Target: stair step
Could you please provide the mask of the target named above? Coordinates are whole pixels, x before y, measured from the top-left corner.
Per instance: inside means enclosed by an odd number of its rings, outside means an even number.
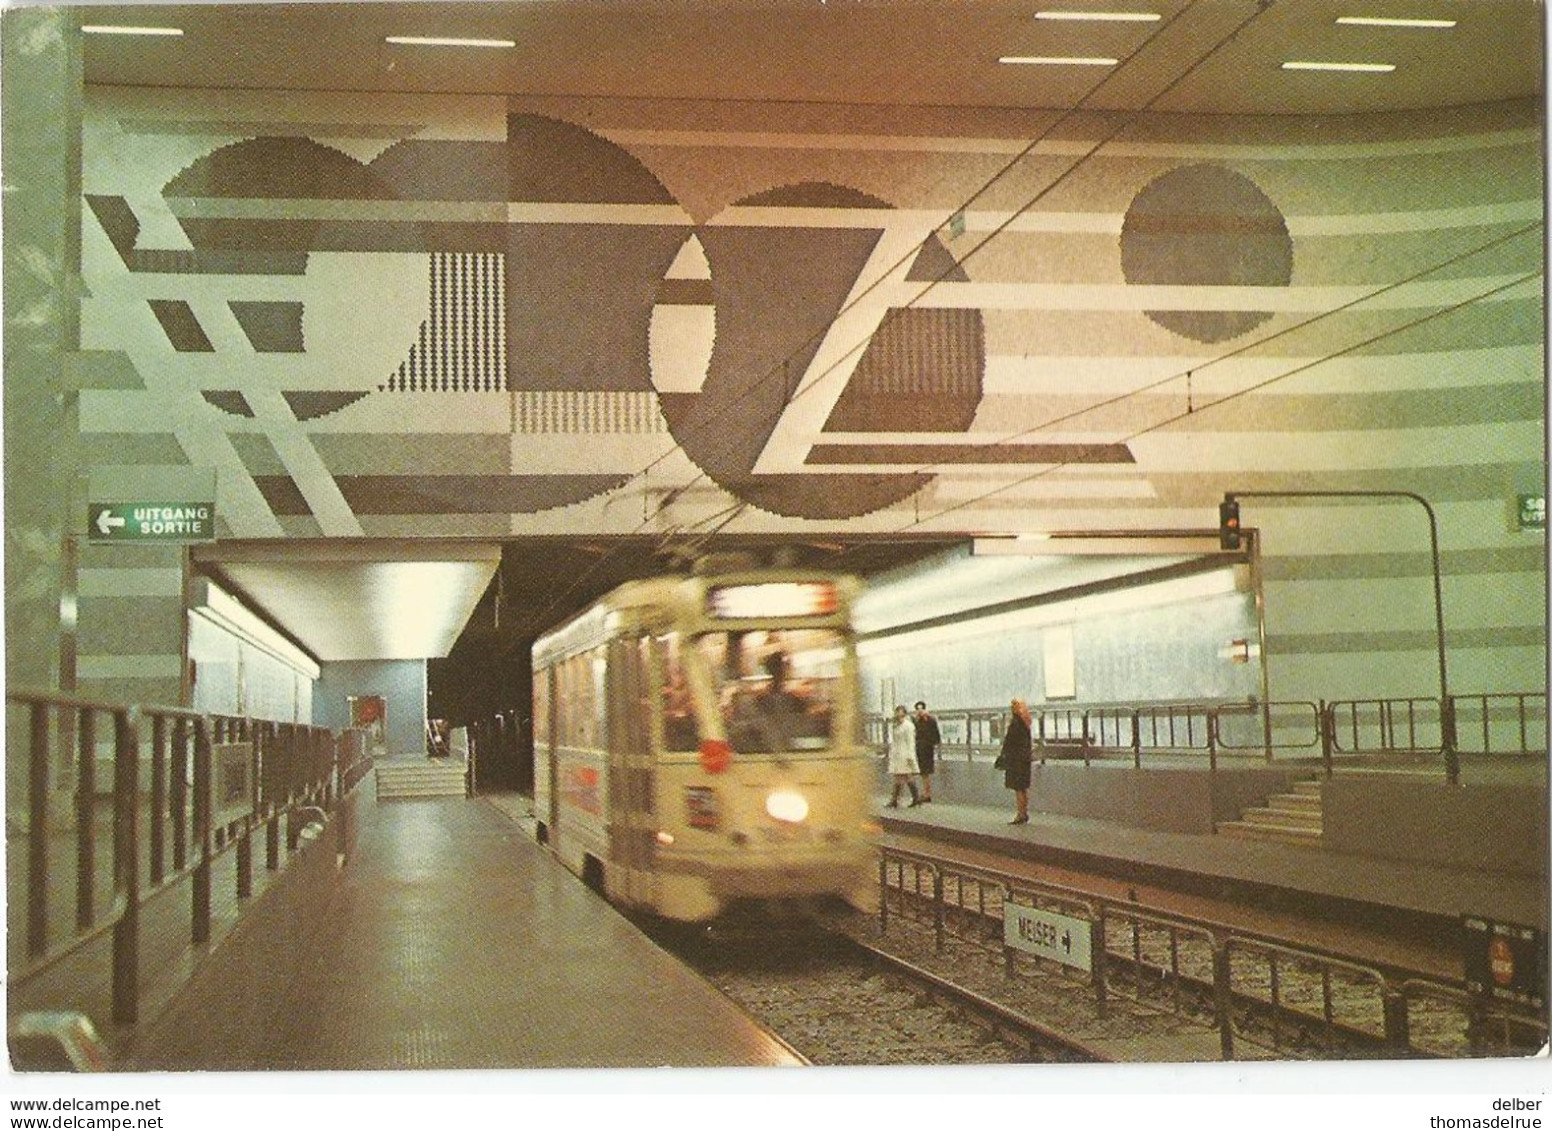
[[[1252,815],[1248,814],[1241,821],[1221,823],[1218,828],[1231,827],[1242,831],[1283,833],[1302,838],[1319,838],[1323,832],[1321,826],[1288,824],[1275,822],[1253,820]]]
[[[1291,782],[1286,791],[1271,796],[1264,805],[1245,810],[1238,821],[1224,822],[1217,826],[1219,832],[1243,838],[1279,841],[1286,843],[1319,844],[1323,836],[1323,798],[1320,779],[1316,778]]]
[[[1316,845],[1320,843],[1321,835],[1318,830],[1285,829],[1251,825],[1244,822],[1222,822],[1217,827],[1217,832],[1243,839],[1269,840],[1295,844]]]
[[[1323,809],[1318,806],[1309,806],[1294,804],[1285,804],[1280,799],[1274,798],[1265,806],[1253,811],[1265,811],[1296,819],[1311,819],[1320,820],[1323,815]]]
[[[466,764],[455,762],[426,763],[408,762],[378,764],[374,769],[377,799],[383,800],[462,796],[466,794]]]
[[[1320,823],[1323,818],[1323,811],[1319,809],[1291,808],[1284,808],[1275,804],[1270,804],[1247,809],[1241,814],[1242,818],[1257,814],[1298,823]]]

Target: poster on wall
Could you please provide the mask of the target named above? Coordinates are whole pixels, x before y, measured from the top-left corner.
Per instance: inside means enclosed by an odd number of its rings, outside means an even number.
[[[1042,633],[1044,681],[1044,695],[1047,700],[1076,698],[1076,682],[1073,634],[1071,624],[1045,628]]]
[[[379,757],[387,754],[386,719],[386,704],[383,696],[353,696],[348,698],[351,726],[366,731],[369,750],[372,757]]]

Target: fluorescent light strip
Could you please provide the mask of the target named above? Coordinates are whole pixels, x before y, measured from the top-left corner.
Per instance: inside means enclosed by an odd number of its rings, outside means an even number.
[[[1112,58],[1084,57],[1002,56],[998,61],[1003,64],[1022,65],[1085,66],[1115,66],[1119,60]]]
[[[1037,12],[1035,18],[1039,20],[1064,21],[1113,22],[1156,22],[1162,19],[1161,14],[1147,12],[1087,11],[1050,10]]]
[[[445,37],[387,36],[385,42],[398,45],[510,48],[517,46],[514,40]]]
[[[1448,19],[1395,18],[1377,17],[1345,16],[1337,18],[1335,22],[1340,25],[1376,27],[1411,28],[1446,29],[1455,27],[1457,21]]]
[[[184,34],[182,28],[170,27],[99,25],[84,25],[79,29],[84,34],[165,37],[180,37]]]
[[[253,613],[238,600],[214,584],[207,582],[204,601],[192,608],[192,612],[263,651],[312,680],[320,679],[321,668],[309,655]]]
[[[858,658],[866,659],[901,650],[945,646],[952,643],[990,636],[1004,637],[1022,630],[1036,629],[1077,620],[1091,620],[1149,609],[1185,601],[1197,601],[1226,596],[1238,590],[1238,583],[1232,566],[1166,581],[1149,583],[992,614],[980,608],[962,609],[952,622],[919,628],[898,624],[867,629],[872,638],[857,643]]]
[[[1352,63],[1305,61],[1289,61],[1282,64],[1282,69],[1289,70],[1364,73],[1384,73],[1393,72],[1396,68],[1394,64],[1371,63]]]

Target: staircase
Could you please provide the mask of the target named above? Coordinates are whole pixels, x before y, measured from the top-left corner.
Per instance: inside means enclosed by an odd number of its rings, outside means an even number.
[[[1239,821],[1219,823],[1219,833],[1247,838],[1305,844],[1318,846],[1321,842],[1323,826],[1323,811],[1320,779],[1316,777],[1292,783],[1291,791],[1272,795],[1265,805],[1245,810]]]
[[[454,796],[461,797],[466,795],[465,773],[467,766],[462,760],[448,758],[426,759],[419,760],[395,760],[378,762],[374,768],[377,800],[389,800]]]

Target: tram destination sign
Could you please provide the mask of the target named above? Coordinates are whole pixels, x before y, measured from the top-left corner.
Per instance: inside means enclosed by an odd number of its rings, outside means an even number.
[[[1086,972],[1092,969],[1091,923],[1087,920],[1060,914],[1004,900],[1004,942],[1007,947],[1028,952]]]
[[[92,503],[88,509],[88,541],[102,543],[186,543],[215,541],[214,506],[209,503],[175,502],[138,502],[134,503]]]

